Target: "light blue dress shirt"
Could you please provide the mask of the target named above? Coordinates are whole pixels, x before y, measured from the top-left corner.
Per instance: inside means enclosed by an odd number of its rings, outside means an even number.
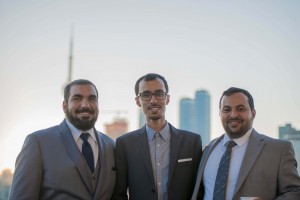
[[[203,179],[204,189],[205,191],[204,196],[204,200],[213,200],[214,187],[220,161],[223,155],[226,150],[225,144],[230,140],[231,140],[226,133],[223,138],[215,147],[211,153],[208,159],[204,170]],[[252,128],[244,134],[241,138],[236,139],[232,139],[237,145],[232,148],[232,150],[228,176],[226,192],[226,200],[232,200],[233,194],[238,177],[239,172],[244,156],[248,143],[250,135],[252,131]]]
[[[152,128],[147,125],[146,124],[146,128],[148,139],[151,159],[153,172],[156,188],[156,189],[158,196],[158,200],[167,200],[168,198],[168,182],[169,170],[170,148],[170,128],[167,122],[166,124],[160,132],[159,130],[159,133],[154,131]]]

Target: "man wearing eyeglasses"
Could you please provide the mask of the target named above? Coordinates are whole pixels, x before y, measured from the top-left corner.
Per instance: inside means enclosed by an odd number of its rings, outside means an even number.
[[[147,123],[142,128],[126,134],[116,139],[116,159],[117,177],[114,191],[113,200],[121,200],[125,199],[138,200],[160,200],[177,199],[184,200],[191,199],[195,182],[195,178],[197,175],[197,170],[202,153],[202,144],[200,135],[186,131],[177,129],[167,122],[165,118],[166,107],[169,103],[170,99],[168,84],[164,77],[158,74],[151,73],[145,75],[138,79],[135,85],[135,99],[137,106],[141,107],[145,115]]]

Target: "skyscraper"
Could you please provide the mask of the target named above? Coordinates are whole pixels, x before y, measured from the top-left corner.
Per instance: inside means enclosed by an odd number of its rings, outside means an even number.
[[[300,131],[299,131],[294,128],[293,128],[291,124],[286,124],[285,126],[279,127],[279,138],[281,139],[290,141],[293,145],[295,153],[295,155],[298,165],[300,162]],[[300,174],[300,170],[299,165],[297,169],[299,174]]]
[[[146,123],[146,118],[141,108],[139,106],[138,111],[139,115],[138,128],[139,128],[143,127]]]
[[[203,145],[208,144],[210,140],[210,96],[207,90],[198,90],[195,94],[195,99],[185,98],[181,99],[180,102],[180,106],[179,127],[182,129],[194,132],[201,135]]]
[[[194,100],[190,98],[182,98],[180,101],[180,105],[179,126],[180,128],[185,130],[189,130],[194,132],[196,131],[194,123],[195,119],[195,117],[189,117],[191,116],[195,116],[194,111],[195,111],[194,106]]]

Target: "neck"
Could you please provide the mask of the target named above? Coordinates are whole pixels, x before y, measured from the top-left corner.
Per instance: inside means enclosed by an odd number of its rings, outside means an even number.
[[[150,127],[157,132],[158,132],[166,125],[167,121],[165,119],[153,120],[149,119],[151,120],[147,120],[147,123],[149,127]]]

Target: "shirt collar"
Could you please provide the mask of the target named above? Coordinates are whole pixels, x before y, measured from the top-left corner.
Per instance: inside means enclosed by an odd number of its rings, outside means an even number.
[[[249,138],[253,129],[254,128],[250,128],[242,137],[234,139],[232,139],[238,146],[242,146],[243,145],[249,141]],[[223,139],[223,145],[225,146],[228,141],[231,140],[227,133],[225,133],[225,135]]]
[[[83,131],[78,129],[70,122],[66,119],[66,122],[68,126],[69,127],[72,134],[76,142],[78,140],[80,136],[83,132],[85,133],[89,133],[92,139],[97,143],[97,141],[96,137],[94,133],[94,128],[92,128],[87,131]]]
[[[164,141],[167,141],[170,136],[170,125],[169,127],[168,123],[167,121],[165,125],[159,132]],[[154,138],[156,131],[146,124],[146,129],[148,140],[148,141],[152,141]]]

